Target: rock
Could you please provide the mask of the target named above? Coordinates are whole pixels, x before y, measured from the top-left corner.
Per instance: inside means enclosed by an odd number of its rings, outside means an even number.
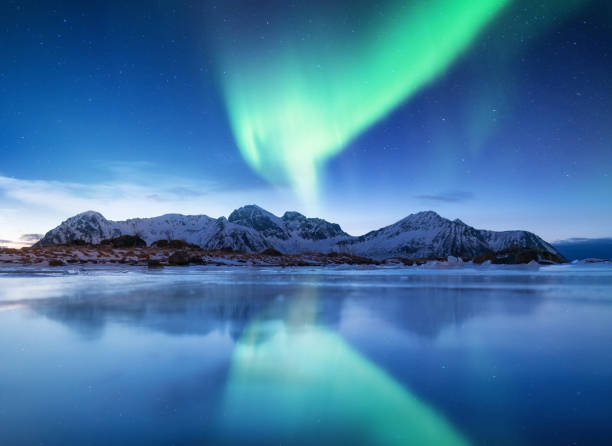
[[[202,256],[197,256],[197,255],[195,256],[190,256],[189,259],[189,263],[192,264],[197,264],[202,265],[207,263],[203,260]]]
[[[147,263],[147,266],[150,268],[161,268],[162,266],[160,260],[154,259],[149,259]]]
[[[185,266],[189,264],[190,258],[188,254],[183,251],[177,251],[170,255],[168,259],[168,263],[171,265],[181,266]]]
[[[157,240],[150,245],[153,247],[163,248],[176,249],[184,249],[188,248],[195,249],[199,249],[200,247],[194,244],[185,242],[184,240]]]
[[[114,248],[124,248],[143,247],[147,246],[145,241],[139,237],[135,236],[127,235],[122,235],[122,236],[110,239],[103,240],[100,244],[103,245],[110,245]]]
[[[473,259],[475,263],[482,263],[486,261],[489,261],[494,264],[527,264],[533,261],[542,264],[558,264],[565,263],[566,259],[559,255],[546,251],[529,248],[514,248],[478,256]]]
[[[261,252],[262,255],[266,255],[279,257],[283,255],[282,253],[277,250],[273,248],[268,248]]]
[[[364,257],[351,255],[348,259],[347,263],[351,265],[362,265],[377,264],[381,263],[372,259]]]
[[[68,245],[79,246],[86,246],[87,244],[88,243],[81,239],[74,239],[69,242]]]
[[[63,261],[55,259],[53,259],[49,261],[49,266],[54,267],[61,266],[65,266],[65,264]]]

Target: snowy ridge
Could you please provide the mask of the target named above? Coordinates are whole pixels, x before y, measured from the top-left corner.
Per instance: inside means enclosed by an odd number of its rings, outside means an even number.
[[[354,254],[363,255],[367,254],[373,258],[397,257],[416,258],[425,258],[453,256],[462,257],[472,257],[492,251],[478,230],[471,227],[458,220],[453,221],[440,217],[437,213],[429,211],[410,215],[394,224],[358,237],[340,242],[347,252]]]
[[[500,232],[476,229],[458,220],[449,220],[432,211],[420,212],[409,216],[391,225],[358,237],[351,236],[343,231],[339,225],[319,218],[308,218],[298,212],[287,212],[280,218],[256,205],[248,205],[233,211],[227,219],[223,217],[216,219],[203,215],[193,215],[169,214],[152,218],[137,218],[116,222],[105,219],[100,213],[92,211],[82,213],[68,219],[50,231],[37,244],[41,246],[70,243],[79,240],[96,245],[103,240],[124,235],[139,236],[149,245],[158,240],[182,240],[209,250],[231,249],[235,251],[258,252],[272,248],[284,253],[317,252],[342,252],[377,259],[393,257],[413,258],[472,257],[513,248],[531,248],[559,255],[555,249],[535,234],[525,231],[504,231]]]
[[[535,234],[525,231],[500,231],[478,230],[464,223],[458,219],[452,221],[442,217],[431,210],[410,215],[394,224],[358,237],[339,242],[346,252],[378,259],[392,257],[419,258],[428,258],[452,256],[469,258],[493,252],[516,248],[531,248],[555,254],[559,254],[554,248]]]

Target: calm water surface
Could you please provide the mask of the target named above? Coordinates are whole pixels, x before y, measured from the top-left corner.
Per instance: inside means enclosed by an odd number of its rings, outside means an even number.
[[[0,272],[0,445],[402,445],[612,445],[612,265],[571,265],[543,268],[433,270],[419,268],[382,270],[205,268],[166,269],[158,272],[109,270],[17,270]]]

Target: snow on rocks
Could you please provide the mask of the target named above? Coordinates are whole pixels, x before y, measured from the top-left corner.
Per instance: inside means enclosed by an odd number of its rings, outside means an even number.
[[[390,258],[409,259],[439,259],[450,263],[449,256],[459,259],[486,256],[504,251],[512,252],[518,249],[528,249],[540,252],[542,260],[564,261],[563,257],[550,245],[536,235],[526,231],[492,231],[476,229],[457,219],[451,221],[431,211],[412,214],[393,224],[357,237],[345,233],[339,225],[319,218],[309,218],[297,212],[287,212],[280,218],[256,205],[248,205],[233,211],[229,217],[212,218],[205,215],[168,214],[152,218],[137,218],[121,221],[108,220],[98,212],[90,211],[71,217],[47,233],[36,245],[41,246],[64,244],[82,245],[116,241],[124,237],[127,241],[138,240],[150,247],[165,242],[168,249],[176,242],[194,245],[208,251],[229,250],[257,254],[269,249],[285,254],[324,253],[336,252],[383,261]],[[111,248],[121,247],[116,243],[111,243]]]

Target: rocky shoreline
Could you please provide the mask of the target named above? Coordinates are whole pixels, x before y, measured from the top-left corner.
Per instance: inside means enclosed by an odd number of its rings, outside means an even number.
[[[314,253],[292,254],[282,254],[275,252],[248,253],[221,251],[208,251],[193,247],[187,247],[176,249],[150,247],[116,248],[104,246],[74,246],[59,245],[46,247],[31,247],[18,249],[0,248],[0,265],[29,265],[52,266],[109,264],[156,267],[193,265],[242,266],[256,265],[261,266],[316,266],[345,264],[350,265],[374,265],[382,263],[369,259],[352,255],[335,253],[327,254]]]
[[[451,256],[444,258],[407,258],[393,257],[380,261],[344,253],[314,253],[284,254],[270,248],[258,253],[249,253],[226,250],[205,250],[197,246],[177,241],[150,247],[144,246],[133,246],[125,247],[118,243],[41,246],[29,247],[18,249],[0,248],[0,265],[9,265],[56,266],[109,264],[143,266],[154,268],[172,266],[201,265],[234,266],[275,266],[286,267],[340,265],[386,265],[409,266],[437,263],[453,266],[467,263],[480,264],[525,264],[529,263],[544,264],[557,264],[563,262],[549,253],[531,249],[509,250],[480,256],[470,259]]]

